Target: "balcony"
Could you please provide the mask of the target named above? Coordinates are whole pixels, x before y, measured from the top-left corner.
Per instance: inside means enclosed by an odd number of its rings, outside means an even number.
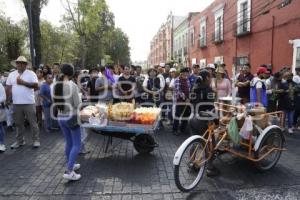
[[[222,31],[217,31],[219,32],[214,32],[212,35],[213,42],[216,44],[224,43],[223,42],[223,36],[221,32]]]
[[[250,19],[244,19],[238,22],[233,24],[234,36],[236,37],[240,37],[245,36],[251,34],[250,23]]]

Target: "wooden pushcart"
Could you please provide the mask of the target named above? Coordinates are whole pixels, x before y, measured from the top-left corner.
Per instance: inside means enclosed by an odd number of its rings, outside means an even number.
[[[102,135],[107,137],[105,148],[105,152],[107,152],[109,147],[112,143],[113,138],[118,138],[126,140],[132,141],[134,146],[135,150],[140,153],[151,153],[158,145],[154,139],[154,135],[157,131],[159,126],[159,118],[151,125],[133,124],[122,122],[111,122],[113,121],[108,122],[108,125],[104,126],[97,125],[86,123],[82,124],[82,127],[91,132]]]

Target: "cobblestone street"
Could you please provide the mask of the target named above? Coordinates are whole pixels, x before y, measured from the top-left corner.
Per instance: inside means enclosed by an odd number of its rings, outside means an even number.
[[[217,160],[216,164],[222,173],[220,177],[213,179],[205,177],[193,193],[183,194],[177,189],[174,182],[172,160],[176,150],[185,138],[184,136],[174,136],[167,131],[161,130],[155,137],[160,146],[150,155],[140,155],[135,151],[131,142],[116,139],[112,140],[115,147],[105,154],[103,150],[104,142],[104,136],[91,134],[87,143],[87,147],[92,153],[79,157],[78,161],[81,165],[80,173],[84,177],[78,182],[67,183],[62,177],[64,170],[64,141],[62,136],[59,132],[49,134],[41,133],[41,149],[31,149],[30,136],[27,133],[27,145],[17,150],[8,150],[0,156],[0,199],[79,199],[187,199],[265,199],[300,199],[300,145],[300,134],[286,135],[288,151],[284,152],[276,168],[268,173],[259,173],[249,162],[232,157],[228,155],[224,155]],[[10,144],[14,138],[14,133],[7,133],[6,144]]]

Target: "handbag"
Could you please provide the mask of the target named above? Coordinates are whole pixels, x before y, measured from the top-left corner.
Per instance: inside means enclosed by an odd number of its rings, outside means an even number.
[[[78,115],[74,115],[69,119],[67,120],[67,124],[70,129],[75,129],[79,127],[80,127],[80,125],[78,119]]]

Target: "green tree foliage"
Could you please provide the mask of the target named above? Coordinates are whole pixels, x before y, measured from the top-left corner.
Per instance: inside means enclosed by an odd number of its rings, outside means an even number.
[[[130,55],[129,40],[126,34],[122,32],[122,30],[118,28],[116,28],[112,33],[109,38],[109,46],[107,53],[112,56],[111,57],[114,63],[122,64],[126,64],[130,63]]]
[[[115,57],[117,56],[111,55],[112,44],[111,40],[114,40],[115,33],[114,20],[114,15],[110,11],[105,1],[106,0],[77,0],[77,3],[73,4],[70,0],[62,0],[62,1],[67,12],[67,14],[63,17],[67,27],[68,26],[78,34],[80,43],[80,50],[78,64],[81,68],[86,67],[90,67],[100,63],[102,59]],[[129,53],[127,56],[129,59]],[[113,59],[114,61],[118,59]]]
[[[23,53],[23,47],[25,43],[26,33],[16,24],[11,23],[10,20],[1,15],[0,16],[0,71],[10,70],[9,69],[13,67],[10,65],[10,61],[14,60],[15,59]]]
[[[23,20],[18,24],[13,24],[0,13],[0,70],[10,66],[10,61],[17,58],[21,54],[26,56],[29,60],[29,49],[30,45],[29,34],[29,6],[31,1],[32,9],[32,15],[34,38],[34,45],[36,53],[35,61],[36,66],[41,63],[50,65],[55,62],[63,63],[64,62],[72,63],[79,68],[88,68],[93,67],[105,60],[105,63],[113,63],[125,64],[130,63],[130,50],[128,37],[119,28],[115,28],[114,17],[113,13],[109,9],[105,0],[70,0],[60,0],[67,12],[63,19],[63,26],[57,27],[46,21],[40,21],[41,8],[47,4],[48,0],[21,0],[19,1],[24,3],[28,18]]]
[[[41,31],[42,39],[41,37],[42,57],[42,63],[49,64],[51,64],[55,62],[61,63],[65,62],[69,63],[73,63],[76,59],[78,42],[78,38],[77,35],[71,33],[64,29],[64,27],[60,27],[60,28],[54,26],[48,22],[46,21],[42,21],[41,24]]]

